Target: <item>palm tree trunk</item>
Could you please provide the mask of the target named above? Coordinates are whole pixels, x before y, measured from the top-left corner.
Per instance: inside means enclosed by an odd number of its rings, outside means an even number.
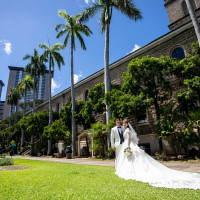
[[[110,24],[108,23],[106,24],[105,37],[105,43],[104,60],[104,64],[105,66],[104,71],[104,75],[105,89],[105,93],[110,92],[111,90],[111,81],[109,67],[109,28]],[[111,112],[107,104],[106,107],[106,121],[107,125],[109,122],[110,117],[111,119]]]
[[[36,89],[36,75],[34,75],[34,80],[33,93],[33,113],[35,113],[35,103]]]
[[[199,25],[197,17],[194,9],[190,0],[185,0],[190,16],[196,33],[196,35],[200,46],[200,25]]]
[[[33,156],[34,152],[34,135],[31,135],[31,154],[30,152],[31,156]]]
[[[24,96],[24,103],[23,116],[25,116],[26,108],[26,89],[25,87]]]
[[[73,155],[76,155],[76,134],[75,125],[76,127],[75,122],[74,114],[75,110],[75,101],[74,86],[74,76],[73,61],[73,51],[74,41],[72,36],[71,39],[71,91],[72,107],[72,147]]]
[[[23,116],[25,116],[26,108],[26,89],[25,87],[24,96],[24,105],[23,112]],[[21,147],[25,146],[24,145],[24,132],[23,130],[21,137]]]
[[[109,32],[110,24],[108,23],[106,24],[105,35],[105,43],[104,60],[104,66],[105,64],[104,71],[104,77],[105,89],[105,93],[110,92],[111,90],[111,81],[109,67]],[[107,104],[106,107],[106,123],[108,126],[109,122],[109,121],[111,117],[111,113],[110,109]],[[109,150],[110,146],[110,135],[108,132],[107,139],[107,147]]]
[[[11,122],[12,118],[11,107],[13,105],[10,105],[10,109],[9,120],[9,127],[11,127],[11,124],[12,120]]]
[[[51,94],[51,78],[52,80],[51,73],[51,56],[50,54],[49,65],[49,126],[51,126],[52,122],[52,109]],[[50,155],[51,153],[51,144],[52,144],[51,140],[48,140],[48,148],[47,155]]]
[[[17,118],[18,106],[18,102],[16,106],[15,104],[15,123],[14,124],[18,123],[17,122]]]

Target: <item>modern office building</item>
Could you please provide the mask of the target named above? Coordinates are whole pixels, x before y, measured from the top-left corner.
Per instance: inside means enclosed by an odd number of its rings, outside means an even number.
[[[15,107],[7,104],[7,97],[10,93],[10,88],[16,88],[18,84],[22,79],[26,77],[27,73],[27,72],[24,71],[24,68],[20,67],[16,67],[10,66],[8,67],[10,71],[8,83],[7,88],[6,100],[5,103],[3,115],[3,119],[4,119],[9,116],[10,112],[11,114],[15,112]],[[49,78],[48,71],[45,71],[47,72],[43,75],[41,75],[37,78],[38,84],[37,82],[36,99],[41,99],[45,101],[45,100],[49,99]],[[33,99],[33,91],[31,90],[27,92],[26,101],[27,102],[32,101]],[[24,102],[23,96],[22,98],[19,102],[19,103]],[[53,71],[52,74],[53,76]]]
[[[2,89],[4,85],[3,81],[1,79],[0,81],[0,99],[1,101],[1,97]]]
[[[5,101],[0,101],[0,120],[4,119],[3,118],[3,113]]]

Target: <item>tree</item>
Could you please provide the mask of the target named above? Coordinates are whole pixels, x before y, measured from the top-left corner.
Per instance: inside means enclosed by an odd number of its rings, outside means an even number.
[[[89,136],[92,140],[93,138],[94,145],[93,150],[100,150],[102,156],[104,157],[105,155],[105,150],[107,135],[108,131],[107,130],[107,126],[102,124],[103,123],[98,122],[96,123],[91,125],[91,129],[88,130]]]
[[[15,106],[15,114],[16,112],[15,119],[15,123],[17,123],[17,116],[18,106],[18,102],[21,98],[18,88],[10,88],[10,93],[7,98],[7,101],[8,105]],[[11,112],[9,113],[11,114]],[[9,116],[11,117],[11,115]]]
[[[59,140],[63,140],[67,142],[69,145],[71,141],[71,139],[70,135],[71,137],[69,130],[68,132],[64,123],[61,119],[54,121],[51,126],[46,126],[44,129],[44,131],[43,136],[45,137],[49,140],[50,140],[54,143],[58,142]]]
[[[45,50],[43,54],[42,55],[43,59],[44,57],[46,61],[47,59],[49,63],[49,126],[51,126],[52,122],[52,110],[51,95],[51,91],[52,73],[52,68],[54,71],[55,67],[55,63],[54,65],[55,61],[60,71],[61,67],[61,65],[63,65],[65,64],[62,56],[58,51],[64,47],[62,45],[58,43],[54,45],[51,47],[47,44],[43,43],[38,46],[42,48]]]
[[[134,3],[130,0],[97,0],[97,2],[93,2],[92,6],[85,9],[86,10],[82,13],[81,20],[86,22],[89,18],[94,16],[97,12],[101,12],[100,17],[101,34],[105,32],[105,42],[104,63],[104,77],[105,89],[105,93],[110,92],[111,88],[111,82],[109,68],[109,39],[110,25],[112,16],[112,12],[113,8],[119,11],[127,16],[131,19],[137,20],[142,18],[141,12],[135,7]],[[111,113],[109,108],[107,104],[106,107],[106,119],[107,125],[109,122],[110,117],[111,119]]]
[[[33,87],[33,113],[35,113],[35,101],[36,95],[37,81],[37,77],[44,74],[46,70],[46,67],[44,63],[42,62],[44,61],[40,55],[39,55],[37,50],[35,49],[34,48],[34,53],[31,57],[31,55],[27,55],[22,59],[25,60],[29,59],[31,61],[26,65],[25,70],[25,71],[29,73],[33,79],[34,80]],[[35,142],[34,141],[34,137],[32,134],[31,139],[31,143]]]
[[[33,90],[33,80],[31,76],[29,75],[28,75],[23,79],[22,80],[18,85],[19,86],[17,86],[20,92],[24,97],[23,116],[25,116],[26,108],[26,98],[27,92],[31,90],[32,88]]]
[[[42,56],[47,60],[48,60],[49,64],[49,126],[51,126],[52,122],[52,106],[51,93],[51,89],[52,73],[51,73],[53,68],[54,71],[55,66],[54,62],[55,64],[55,61],[60,71],[61,67],[61,64],[64,65],[64,61],[62,56],[61,55],[58,51],[64,47],[58,43],[56,44],[51,47],[48,45],[44,43],[42,44],[41,44],[38,46],[44,49],[46,49],[45,50]],[[48,141],[48,148],[47,155],[50,155],[51,151],[51,141]]]
[[[35,113],[35,105],[36,93],[37,83],[37,79],[39,75],[43,75],[45,73],[46,69],[46,67],[44,63],[43,63],[44,61],[40,55],[39,55],[37,50],[35,49],[34,48],[34,53],[31,57],[31,55],[27,55],[22,59],[25,60],[30,60],[30,61],[25,67],[25,71],[29,73],[33,79],[34,83],[33,84],[33,113]]]
[[[68,44],[69,40],[71,41],[71,88],[72,108],[72,150],[74,154],[76,154],[76,150],[75,146],[76,142],[76,132],[75,127],[76,129],[75,122],[74,114],[75,110],[75,103],[74,84],[74,70],[73,55],[73,51],[76,50],[75,42],[75,38],[77,38],[79,41],[82,49],[85,50],[86,50],[86,48],[85,43],[81,34],[83,34],[87,36],[90,36],[92,33],[88,26],[85,25],[80,22],[82,21],[79,21],[80,15],[71,16],[67,14],[68,13],[64,10],[65,11],[59,11],[59,13],[58,13],[60,17],[63,17],[66,22],[65,24],[58,24],[55,29],[57,32],[60,28],[64,28],[57,34],[57,38],[59,38],[65,34],[66,34],[66,36],[64,42],[64,46],[65,48]]]
[[[200,46],[200,26],[198,21],[197,16],[195,12],[194,8],[191,2],[191,0],[185,0],[188,10],[189,13],[194,27],[196,34],[199,44]]]
[[[151,100],[152,104],[155,108],[156,120],[159,121],[161,117],[161,111],[160,106],[164,103],[170,98],[171,94],[171,90],[170,81],[172,77],[170,75],[169,69],[173,67],[174,62],[175,61],[167,57],[155,58],[147,56],[140,59],[136,58],[131,61],[128,67],[128,72],[123,74],[124,82],[122,86],[122,90],[126,93],[137,96],[142,93],[145,97],[146,100]],[[160,151],[163,151],[162,142],[161,137],[159,140]]]
[[[23,116],[25,116],[26,108],[26,98],[27,92],[31,90],[32,88],[33,90],[33,80],[30,75],[28,75],[23,79],[22,80],[18,85],[18,88],[20,92],[24,97],[24,105],[23,112]],[[24,132],[22,132],[21,139],[21,146],[24,146]]]

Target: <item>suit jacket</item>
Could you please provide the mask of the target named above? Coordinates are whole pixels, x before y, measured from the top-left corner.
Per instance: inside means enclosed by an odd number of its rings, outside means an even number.
[[[117,126],[116,126],[112,128],[111,131],[111,144],[112,148],[119,146],[117,145],[121,145],[120,142],[120,138]]]

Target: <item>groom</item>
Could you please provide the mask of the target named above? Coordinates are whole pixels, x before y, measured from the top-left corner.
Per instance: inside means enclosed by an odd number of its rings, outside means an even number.
[[[111,145],[112,147],[115,152],[116,157],[115,162],[115,168],[117,168],[118,160],[119,153],[123,142],[124,142],[123,134],[123,130],[121,124],[120,125],[120,121],[117,117],[114,121],[116,125],[116,126],[111,129]]]

